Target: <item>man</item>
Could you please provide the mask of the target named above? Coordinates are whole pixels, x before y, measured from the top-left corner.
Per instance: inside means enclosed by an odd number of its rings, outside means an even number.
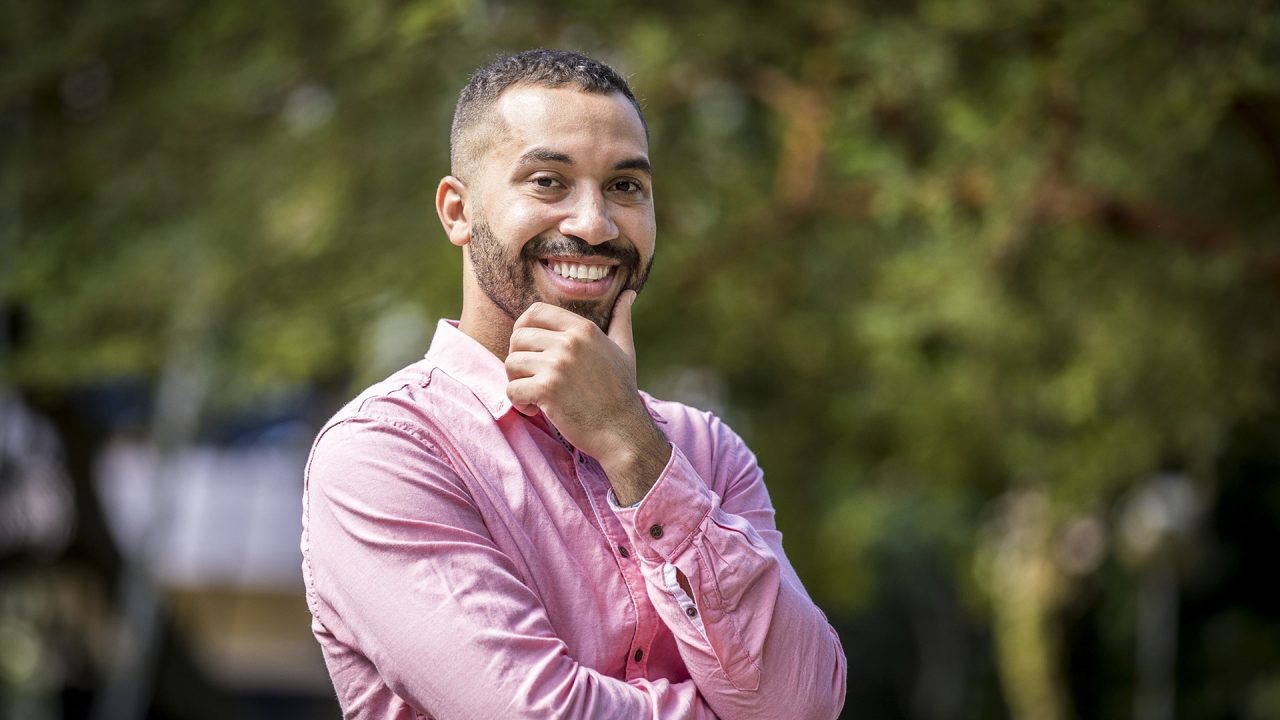
[[[451,137],[453,174],[439,182],[436,207],[449,241],[463,249],[464,295],[460,322],[441,322],[426,357],[363,393],[334,417],[320,433],[308,464],[302,543],[308,600],[319,640],[346,718],[832,718],[844,699],[845,660],[837,638],[786,560],[760,470],[742,441],[713,415],[647,396],[636,389],[631,307],[653,260],[656,233],[646,125],[628,85],[612,69],[579,54],[538,50],[507,57],[477,72],[460,96]]]

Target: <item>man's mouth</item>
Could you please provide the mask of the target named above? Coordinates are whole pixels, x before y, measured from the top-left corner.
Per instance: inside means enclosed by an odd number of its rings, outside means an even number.
[[[613,265],[576,263],[561,260],[543,259],[542,264],[555,274],[563,278],[579,282],[597,282],[605,280],[611,276]]]

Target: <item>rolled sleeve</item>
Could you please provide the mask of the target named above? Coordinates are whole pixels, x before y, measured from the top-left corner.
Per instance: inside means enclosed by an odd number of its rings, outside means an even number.
[[[730,430],[719,424],[720,434],[714,484],[724,490],[724,502],[678,446],[661,474],[638,507],[613,508],[639,555],[651,600],[675,635],[692,674],[709,705],[723,718],[834,718],[845,701],[845,659],[838,639],[819,609],[811,601],[785,557],[761,473],[753,455]],[[698,624],[692,623],[689,608],[669,586],[664,569],[672,565],[688,580]]]
[[[620,509],[620,516],[624,518],[630,515],[630,522],[623,522],[635,546],[640,549],[643,558],[651,561],[670,560],[688,547],[718,501],[702,480],[698,477],[681,451],[675,447],[668,463],[653,486],[637,507]]]

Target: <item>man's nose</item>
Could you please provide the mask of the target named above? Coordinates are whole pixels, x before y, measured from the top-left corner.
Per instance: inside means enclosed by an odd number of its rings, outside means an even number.
[[[618,229],[611,217],[607,203],[601,192],[595,190],[579,192],[574,199],[574,204],[570,213],[561,223],[560,230],[563,235],[577,237],[592,245],[598,245],[612,240],[618,237]]]

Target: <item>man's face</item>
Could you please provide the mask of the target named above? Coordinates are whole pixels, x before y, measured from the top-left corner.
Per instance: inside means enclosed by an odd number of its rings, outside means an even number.
[[[622,94],[587,94],[575,89],[522,86],[507,91],[498,99],[499,132],[477,165],[476,177],[471,182],[471,235],[467,255],[477,283],[491,304],[513,320],[535,301],[544,301],[574,311],[607,330],[614,301],[625,288],[641,289],[652,263],[655,241],[655,225],[646,136],[637,112]]]

